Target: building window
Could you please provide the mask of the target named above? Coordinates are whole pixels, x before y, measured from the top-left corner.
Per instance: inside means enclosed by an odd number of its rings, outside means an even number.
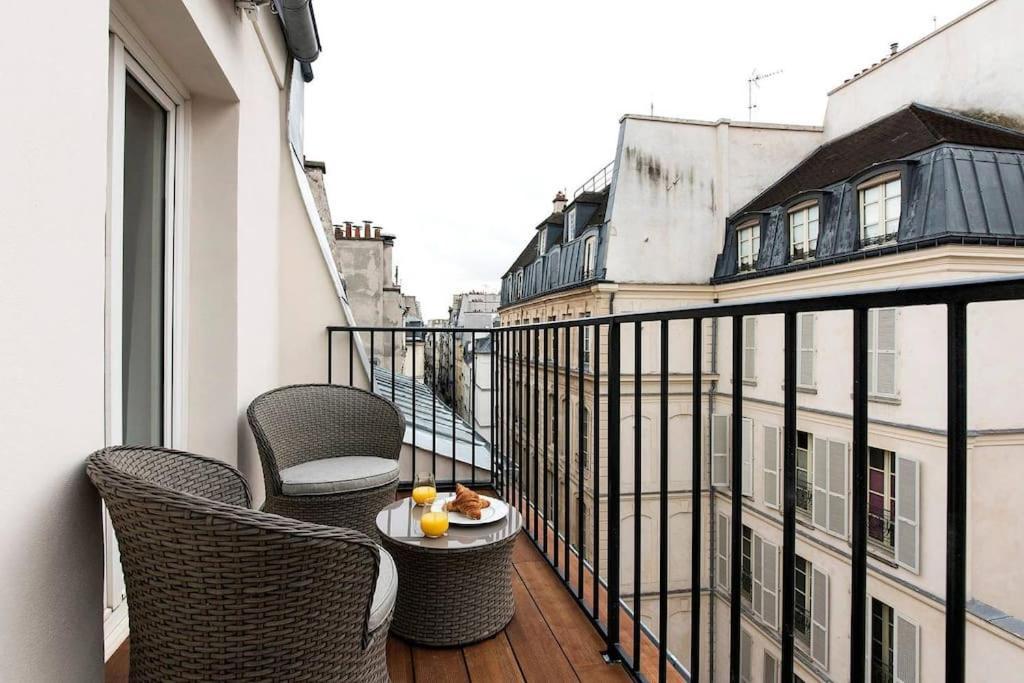
[[[516,284],[515,289],[517,298],[522,298],[523,294],[524,280],[524,273],[521,271],[516,274]]]
[[[596,276],[596,261],[597,241],[596,237],[592,236],[586,239],[584,243],[583,274],[584,279],[590,278]]]
[[[896,308],[891,308],[869,309],[868,324],[868,353],[869,393],[875,396],[894,398],[897,394],[896,385]]]
[[[887,176],[859,189],[861,238],[862,246],[876,245],[897,239],[901,210],[901,179],[897,174],[895,177]]]
[[[585,471],[589,471],[590,467],[589,447],[590,439],[590,412],[588,408],[583,405],[581,414],[582,438],[579,449],[583,467]]]
[[[742,380],[750,382],[756,382],[756,328],[757,318],[753,317],[743,317],[743,365]]]
[[[743,525],[742,530],[741,563],[741,596],[749,603],[752,599],[753,539],[753,533],[749,526]]]
[[[868,490],[868,535],[870,540],[891,552],[894,548],[895,538],[894,520],[896,488],[895,453],[872,447],[869,451]]]
[[[759,253],[760,239],[760,226],[758,222],[754,222],[743,226],[737,227],[738,253],[738,266],[740,272],[750,271],[756,268],[757,261]]]
[[[796,510],[810,516],[812,512],[812,504],[813,498],[811,485],[812,465],[813,460],[812,456],[813,440],[810,434],[802,431],[797,431],[796,463]]]
[[[543,256],[545,252],[546,242],[546,228],[539,230],[538,236],[537,249],[539,255]]]
[[[548,423],[549,423],[548,434],[549,441],[551,445],[555,445],[557,440],[556,433],[556,428],[557,424],[556,417],[556,405],[553,394],[549,392],[547,401]]]
[[[788,215],[790,242],[790,258],[794,261],[813,258],[815,256],[819,221],[819,205],[815,203],[791,210]]]
[[[814,313],[799,313],[797,319],[797,347],[798,351],[797,386],[812,390],[816,384],[815,361],[816,356],[815,343],[815,325],[816,319]]]
[[[919,627],[889,605],[876,598],[871,598],[870,638],[870,683],[919,683]]]
[[[800,555],[795,556],[794,630],[796,642],[809,649],[810,642],[811,626],[810,616],[811,612],[810,583],[809,577],[810,563]]]
[[[576,208],[574,207],[567,212],[565,218],[565,228],[566,242],[570,242],[576,238]]]
[[[590,325],[586,325],[581,328],[583,340],[583,370],[589,372],[591,367],[592,349],[591,337],[592,329]],[[590,318],[590,312],[583,314],[583,318]]]

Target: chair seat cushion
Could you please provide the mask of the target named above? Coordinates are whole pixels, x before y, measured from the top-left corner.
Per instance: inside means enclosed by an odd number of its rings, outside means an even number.
[[[383,623],[391,613],[395,604],[398,586],[398,575],[396,566],[393,559],[385,549],[379,548],[380,554],[379,572],[373,597],[368,622],[368,627],[371,632]]]
[[[395,460],[369,456],[348,456],[322,459],[307,462],[281,470],[282,493],[286,495],[302,496],[307,495],[325,495],[366,490],[390,484],[399,478],[399,463]]]

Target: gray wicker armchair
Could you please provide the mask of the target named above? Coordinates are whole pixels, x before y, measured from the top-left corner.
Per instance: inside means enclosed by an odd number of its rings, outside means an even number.
[[[386,644],[397,586],[397,574],[390,556],[360,532],[306,523],[250,509],[249,487],[239,472],[225,463],[179,451],[138,447],[111,447],[89,456],[86,471],[108,506],[120,548],[131,624],[130,673],[132,681],[346,680],[387,681]]]
[[[258,396],[248,407],[248,420],[256,440],[264,472],[266,491],[265,511],[325,525],[353,528],[376,540],[375,516],[378,512],[394,500],[399,478],[398,459],[405,432],[405,417],[390,401],[362,389],[337,385],[306,384],[281,387]]]

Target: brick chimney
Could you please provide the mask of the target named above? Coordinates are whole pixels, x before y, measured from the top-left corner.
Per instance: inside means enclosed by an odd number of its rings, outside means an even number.
[[[345,229],[345,238],[350,239],[352,238],[352,232],[353,226],[352,221],[344,221]]]
[[[372,224],[372,220],[363,220],[364,226],[362,236],[365,240],[371,237]]]
[[[553,201],[553,213],[562,213],[565,208],[567,203],[567,199],[563,191],[558,191]]]
[[[378,225],[374,227],[374,235],[373,235],[375,239],[381,239],[382,235],[382,227]]]

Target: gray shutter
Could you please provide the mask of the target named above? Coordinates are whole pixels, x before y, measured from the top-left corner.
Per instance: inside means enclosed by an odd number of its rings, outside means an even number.
[[[847,534],[847,444],[840,442],[828,441],[828,528],[830,532],[845,538]]]
[[[810,646],[812,658],[824,668],[828,668],[829,647],[828,642],[829,620],[829,576],[812,566],[811,587],[811,623]]]
[[[767,542],[762,542],[762,570],[763,592],[762,618],[771,628],[777,628],[778,600],[778,547]]]
[[[763,448],[764,460],[764,474],[763,479],[765,504],[772,507],[779,508],[779,428],[772,426],[765,426],[763,433],[764,444]]]
[[[711,457],[712,463],[711,482],[712,486],[729,486],[730,421],[731,415],[712,415],[711,442]]]
[[[915,573],[919,572],[920,466],[917,461],[897,456],[896,461],[895,559],[899,565]]]
[[[828,440],[815,437],[813,440],[812,465],[813,494],[812,501],[812,516],[814,525],[824,530],[828,530]]]
[[[717,561],[716,574],[719,586],[729,591],[730,567],[729,557],[730,531],[730,526],[729,517],[720,514],[718,515],[716,532],[717,538],[716,549]]]
[[[755,614],[763,617],[763,568],[762,564],[763,550],[763,543],[760,536],[754,535],[753,539],[752,562],[752,606]]]
[[[750,418],[743,418],[742,445],[742,485],[741,494],[747,496],[753,497],[753,420]]]
[[[744,317],[743,322],[744,327],[743,330],[744,335],[743,342],[744,351],[743,362],[743,379],[752,380],[756,379],[756,327],[757,319],[753,317]]]
[[[919,627],[901,615],[895,614],[895,633],[893,658],[894,662],[894,683],[918,683],[919,677]]]
[[[740,647],[740,681],[743,683],[752,683],[752,638],[746,630],[741,630]]]
[[[778,667],[778,662],[773,655],[766,651],[764,653],[763,679],[763,683],[778,683],[779,672]]]
[[[815,314],[811,313],[803,313],[798,316],[798,377],[797,384],[806,387],[813,387],[815,383],[815,346],[814,342]]]
[[[892,396],[896,394],[896,384],[895,380],[896,366],[896,309],[892,308],[874,310],[876,320],[875,329],[875,372],[874,393],[886,396]]]

